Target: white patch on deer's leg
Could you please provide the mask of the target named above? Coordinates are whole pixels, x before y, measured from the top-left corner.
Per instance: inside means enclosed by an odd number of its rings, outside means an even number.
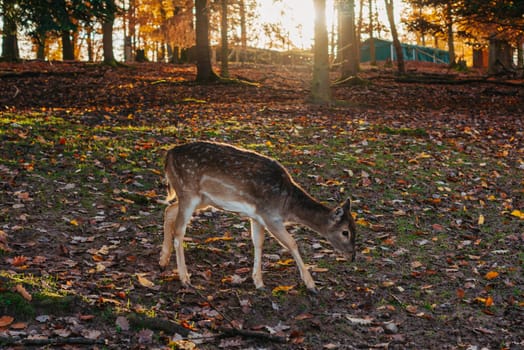
[[[316,291],[315,282],[312,277],[310,273],[306,267],[303,261],[299,252],[297,244],[294,238],[290,235],[282,224],[274,224],[268,228],[270,231],[279,242],[290,251],[296,263],[300,273],[301,277],[305,284],[307,288],[311,291]]]
[[[165,211],[164,218],[164,235],[161,253],[159,263],[160,267],[166,267],[169,263],[170,259],[173,249],[173,240],[174,226],[178,211],[178,202],[168,206]]]
[[[257,289],[263,288],[264,286],[261,267],[262,267],[262,251],[264,240],[264,227],[260,223],[253,219],[251,219],[251,235],[254,246],[254,261],[252,277],[255,285]]]

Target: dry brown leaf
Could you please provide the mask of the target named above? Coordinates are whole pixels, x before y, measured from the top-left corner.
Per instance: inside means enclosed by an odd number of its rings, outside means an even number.
[[[21,284],[17,284],[15,287],[15,291],[20,294],[23,298],[29,301],[33,300],[32,299],[32,295],[28,292],[27,291]]]
[[[0,317],[0,327],[6,327],[10,325],[14,320],[14,318],[6,315],[7,316],[4,316]]]

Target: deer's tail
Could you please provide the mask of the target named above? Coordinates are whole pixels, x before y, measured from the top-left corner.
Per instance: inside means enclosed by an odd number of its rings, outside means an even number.
[[[174,181],[174,169],[172,169],[173,165],[173,161],[172,161],[170,152],[168,152],[166,158],[164,169],[165,176],[167,187],[167,195],[165,199],[165,204],[168,204],[176,198],[176,193],[175,189],[173,185]]]

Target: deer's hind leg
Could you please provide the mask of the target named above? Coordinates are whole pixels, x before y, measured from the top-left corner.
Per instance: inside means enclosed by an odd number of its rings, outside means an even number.
[[[160,257],[159,264],[164,269],[169,263],[170,259],[173,249],[173,239],[174,233],[175,221],[177,217],[179,207],[179,203],[177,202],[170,205],[165,209],[164,220],[164,235],[161,253]]]
[[[201,199],[196,196],[189,196],[185,197],[179,196],[179,205],[176,217],[174,221],[173,234],[174,232],[173,242],[175,250],[177,263],[177,267],[180,281],[185,286],[190,286],[190,278],[185,261],[184,250],[184,238],[187,226],[192,217],[194,211],[201,206]]]
[[[254,262],[252,276],[255,286],[258,289],[263,288],[264,286],[261,269],[262,265],[262,249],[264,241],[264,226],[257,221],[251,218],[251,235],[254,246]]]

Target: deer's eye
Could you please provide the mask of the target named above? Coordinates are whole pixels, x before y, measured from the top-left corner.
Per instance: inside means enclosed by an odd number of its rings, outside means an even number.
[[[348,236],[349,238],[349,231],[342,231],[342,235],[347,238]]]

